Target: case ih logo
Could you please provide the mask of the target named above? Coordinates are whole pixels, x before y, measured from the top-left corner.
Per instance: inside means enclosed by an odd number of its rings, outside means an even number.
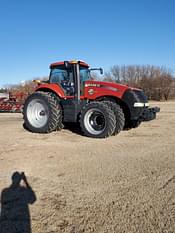
[[[103,88],[113,91],[121,91],[118,89],[110,86],[99,84],[89,83],[91,84],[86,84],[85,87],[94,87]]]
[[[89,95],[93,95],[95,92],[95,90],[91,88],[91,89],[88,90]]]
[[[89,84],[85,84],[85,87],[100,87],[102,85],[98,84],[90,83]]]

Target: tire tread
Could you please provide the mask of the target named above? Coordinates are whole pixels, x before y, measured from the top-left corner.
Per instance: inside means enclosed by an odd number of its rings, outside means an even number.
[[[114,132],[116,125],[116,119],[113,111],[109,107],[106,103],[94,101],[95,102],[91,102],[85,105],[82,110],[80,116],[80,126],[85,136],[96,138],[105,138],[111,136]],[[90,109],[91,108],[99,108],[104,111],[104,113],[106,116],[107,120],[108,120],[106,129],[100,134],[98,135],[89,133],[84,124],[84,118],[86,111]]]
[[[117,135],[119,132],[123,130],[125,123],[125,117],[122,109],[117,103],[110,101],[106,101],[108,100],[104,101],[103,102],[114,112],[116,119],[116,125],[113,135]]]
[[[60,130],[62,127],[62,110],[60,105],[58,101],[54,95],[48,92],[36,91],[38,92],[35,92],[28,97],[24,105],[23,117],[24,121],[24,128],[32,132],[39,133],[49,133],[56,130]],[[27,106],[30,102],[30,99],[34,98],[38,97],[37,96],[43,99],[48,105],[49,103],[49,111],[50,109],[49,118],[47,123],[44,127],[38,128],[33,127],[28,121],[27,118],[27,114],[26,112]]]

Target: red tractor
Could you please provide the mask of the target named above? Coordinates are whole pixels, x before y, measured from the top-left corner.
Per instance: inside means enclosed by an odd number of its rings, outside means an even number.
[[[104,71],[100,68],[90,69],[88,64],[82,61],[66,61],[50,64],[50,76],[48,81],[39,83],[36,91],[27,98],[25,102],[23,111],[24,119],[24,127],[32,132],[39,133],[48,133],[62,128],[63,123],[70,122],[79,122],[82,132],[87,136],[97,138],[104,138],[113,135],[115,135],[125,128],[131,128],[136,127],[143,121],[148,121],[156,118],[156,114],[160,109],[156,107],[150,109],[148,101],[142,90],[115,83],[96,81],[91,78],[90,72],[93,70],[98,70],[102,73]]]

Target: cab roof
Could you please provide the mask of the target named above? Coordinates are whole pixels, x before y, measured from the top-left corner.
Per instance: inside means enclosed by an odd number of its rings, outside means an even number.
[[[81,61],[72,60],[67,62],[71,63],[69,64],[74,64],[78,63],[82,66],[89,68],[89,65],[83,61],[79,60]],[[56,62],[51,64],[50,67],[51,68],[62,65],[64,65],[64,61],[59,61],[61,62]]]

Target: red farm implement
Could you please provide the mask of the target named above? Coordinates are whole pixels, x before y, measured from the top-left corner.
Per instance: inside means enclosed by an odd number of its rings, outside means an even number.
[[[0,112],[22,112],[24,101],[26,97],[26,94],[25,94],[21,92],[20,92],[13,94],[11,92],[9,93],[5,93],[4,95],[4,93],[0,95]]]

